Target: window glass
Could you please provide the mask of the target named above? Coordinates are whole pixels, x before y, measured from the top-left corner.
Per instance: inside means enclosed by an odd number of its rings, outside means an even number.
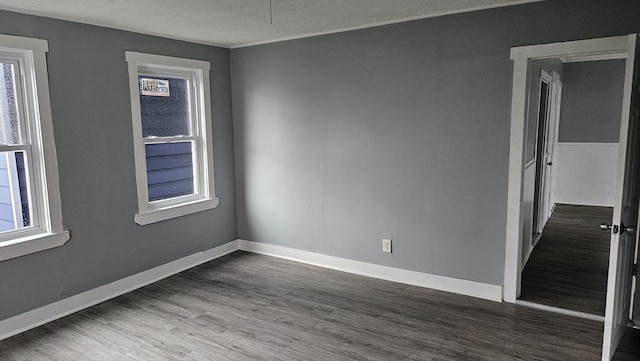
[[[150,202],[186,195],[194,193],[192,142],[176,142],[172,143],[145,144],[147,167],[148,197]]]
[[[17,229],[31,226],[31,219],[27,176],[25,164],[26,156],[25,151],[17,150],[0,151],[0,232],[13,231]],[[19,77],[17,63],[6,62],[0,62],[1,81],[0,86],[0,144],[6,146],[20,145],[20,103],[16,81]]]
[[[11,231],[31,225],[31,219],[28,192],[28,184],[26,176],[24,152],[18,151],[12,152],[0,152],[0,232]]]
[[[141,75],[138,76],[140,87],[140,102],[142,121],[142,129],[143,137],[161,137],[185,135],[190,135],[189,110],[189,83],[188,79],[149,76]],[[162,87],[167,80],[169,84],[168,93],[162,89],[158,91],[157,86]],[[156,80],[155,86],[151,80]]]
[[[18,179],[18,183],[20,199],[20,204],[22,219],[22,225],[25,227],[31,225],[30,202],[28,195],[28,184],[26,172],[26,158],[24,152],[14,152],[14,155],[16,163],[16,172]]]
[[[16,89],[16,83],[15,64],[2,62],[0,64],[1,77],[0,90],[0,144],[20,144],[20,136],[18,116],[18,103]]]

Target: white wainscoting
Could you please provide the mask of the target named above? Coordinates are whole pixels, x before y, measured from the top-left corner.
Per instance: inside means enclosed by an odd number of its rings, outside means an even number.
[[[553,192],[552,196],[555,203],[581,205],[604,206],[612,207],[614,203],[615,183],[617,171],[618,152],[619,148],[618,143],[579,143],[559,142],[557,146],[557,150],[555,155],[554,168]]]

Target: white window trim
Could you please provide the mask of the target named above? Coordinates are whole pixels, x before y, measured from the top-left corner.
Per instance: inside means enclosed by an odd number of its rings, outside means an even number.
[[[9,259],[60,246],[66,243],[70,238],[69,232],[64,230],[62,219],[59,179],[55,144],[54,139],[46,58],[48,47],[47,41],[39,39],[5,35],[0,35],[0,51],[14,53],[22,59],[21,72],[24,87],[23,91],[25,111],[23,115],[29,127],[32,156],[30,161],[34,163],[32,181],[34,198],[31,205],[39,223],[31,227],[0,235],[0,261]]]
[[[136,224],[145,225],[218,207],[219,199],[215,194],[213,155],[213,138],[211,116],[210,82],[209,77],[210,66],[209,62],[204,61],[126,51],[125,56],[128,66],[131,104],[135,167],[138,201],[138,212],[134,218]],[[148,202],[147,174],[145,144],[142,133],[142,123],[139,96],[138,73],[144,73],[149,69],[160,70],[172,75],[189,74],[195,74],[192,79],[195,87],[195,97],[194,102],[196,106],[193,113],[193,121],[199,144],[197,148],[198,152],[193,156],[200,162],[194,162],[194,167],[198,176],[194,178],[194,195],[171,198],[166,200],[153,202]]]

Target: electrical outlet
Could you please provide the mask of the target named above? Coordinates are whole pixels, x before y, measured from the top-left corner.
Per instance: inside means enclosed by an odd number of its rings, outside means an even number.
[[[382,249],[384,253],[392,253],[392,240],[390,239],[383,239],[383,249]]]

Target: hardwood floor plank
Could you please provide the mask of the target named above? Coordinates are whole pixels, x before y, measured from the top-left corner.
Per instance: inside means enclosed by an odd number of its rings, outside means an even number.
[[[365,361],[535,360],[544,361],[599,360],[602,337],[602,323],[542,311],[348,274],[261,255],[237,252],[0,342],[0,359],[4,361],[75,360],[174,360],[186,361],[209,360],[237,361],[242,360],[325,361],[360,360]],[[622,353],[616,354],[616,361],[638,360],[636,344],[640,336],[632,333],[623,340]]]
[[[603,316],[605,309],[609,254],[610,234],[599,229],[600,223],[611,223],[613,209],[606,207],[579,206],[558,204],[543,231],[542,236],[532,253],[522,273],[522,293],[520,299],[535,303]]]

